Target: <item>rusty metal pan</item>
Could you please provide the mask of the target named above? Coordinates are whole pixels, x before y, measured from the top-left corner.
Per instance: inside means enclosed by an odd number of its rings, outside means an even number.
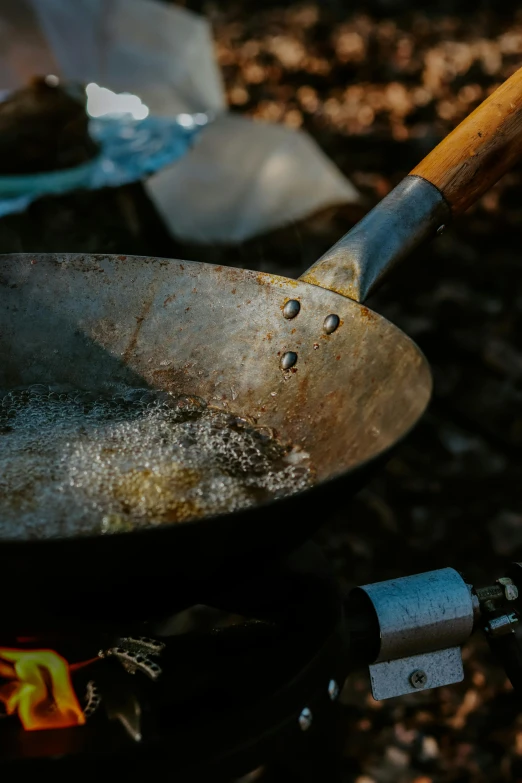
[[[361,304],[392,267],[449,221],[458,210],[454,197],[473,186],[473,200],[491,185],[488,161],[495,160],[495,177],[500,176],[498,149],[472,155],[472,164],[455,169],[455,160],[470,153],[461,137],[457,151],[450,137],[425,160],[422,172],[410,175],[299,280],[221,266],[167,259],[90,255],[13,255],[0,258],[0,389],[35,383],[65,384],[100,391],[125,383],[195,395],[222,409],[255,418],[259,425],[274,428],[282,440],[305,448],[317,470],[317,482],[311,489],[276,501],[229,514],[116,535],[0,542],[0,570],[12,594],[3,611],[4,625],[34,632],[38,626],[78,617],[82,624],[137,620],[192,603],[208,601],[213,591],[261,568],[311,535],[320,524],[327,508],[346,507],[350,497],[421,417],[430,399],[431,377],[427,362],[415,344],[394,325]],[[502,100],[512,105],[512,94],[501,93],[517,74],[498,90],[495,128],[485,126],[481,138],[510,140],[510,134],[497,132],[507,121],[498,110]],[[451,185],[442,187],[437,175],[449,143],[451,150],[443,169],[453,166]],[[486,100],[481,117],[490,118]],[[463,179],[458,189],[454,177]]]

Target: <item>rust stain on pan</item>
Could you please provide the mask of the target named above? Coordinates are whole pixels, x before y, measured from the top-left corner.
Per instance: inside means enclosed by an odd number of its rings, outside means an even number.
[[[136,317],[136,326],[123,356],[124,363],[128,363],[136,348],[138,338],[142,325],[150,310],[154,299],[154,294],[144,303],[144,306],[140,316]]]
[[[293,280],[288,278],[284,278],[269,274],[270,273],[258,273],[255,278],[257,283],[260,285],[275,286],[288,288],[289,287],[299,287],[301,283],[297,280]]]
[[[374,313],[368,308],[364,306],[361,306],[360,312],[362,317],[370,321],[375,321],[376,317]]]

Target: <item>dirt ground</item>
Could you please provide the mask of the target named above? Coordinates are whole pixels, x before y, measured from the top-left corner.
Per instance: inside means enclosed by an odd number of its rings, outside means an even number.
[[[280,4],[259,0],[224,2],[185,4],[206,11],[214,26],[218,55],[232,109],[258,118],[305,128],[365,195],[365,208],[337,208],[230,250],[181,246],[168,236],[138,186],[107,193],[41,200],[23,215],[0,220],[0,251],[66,250],[173,255],[230,263],[297,276],[379,199],[500,82],[522,64],[522,14],[513,2],[428,2],[421,4],[406,0]],[[522,559],[522,483],[520,477],[522,437],[522,168],[507,176],[450,230],[417,254],[369,304],[411,334],[425,352],[435,373],[435,396],[428,415],[380,475],[345,512],[325,524],[320,536],[345,586],[452,565],[477,585],[498,577],[511,560]],[[354,676],[344,693],[346,783],[492,783],[522,780],[522,718],[512,690],[479,637],[464,650],[466,677],[461,685],[378,704],[371,699],[366,675]]]

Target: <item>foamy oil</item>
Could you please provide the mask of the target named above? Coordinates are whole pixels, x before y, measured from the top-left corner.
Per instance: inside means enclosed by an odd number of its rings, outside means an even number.
[[[271,432],[257,428],[252,421],[210,407],[199,398],[128,387],[106,395],[43,385],[34,385],[26,388],[0,392],[0,539],[47,538],[105,533],[109,534],[229,512],[300,491],[313,483],[314,472],[307,453],[280,443]]]

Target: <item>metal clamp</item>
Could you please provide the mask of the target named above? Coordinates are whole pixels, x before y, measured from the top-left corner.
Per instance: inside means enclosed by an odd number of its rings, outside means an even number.
[[[445,568],[440,570],[363,586],[352,591],[347,606],[348,615],[352,609],[358,611],[366,604],[366,611],[374,614],[374,634],[379,634],[373,645],[369,666],[373,697],[379,700],[462,681],[464,675],[460,647],[473,632],[474,612],[471,588],[453,568]]]

